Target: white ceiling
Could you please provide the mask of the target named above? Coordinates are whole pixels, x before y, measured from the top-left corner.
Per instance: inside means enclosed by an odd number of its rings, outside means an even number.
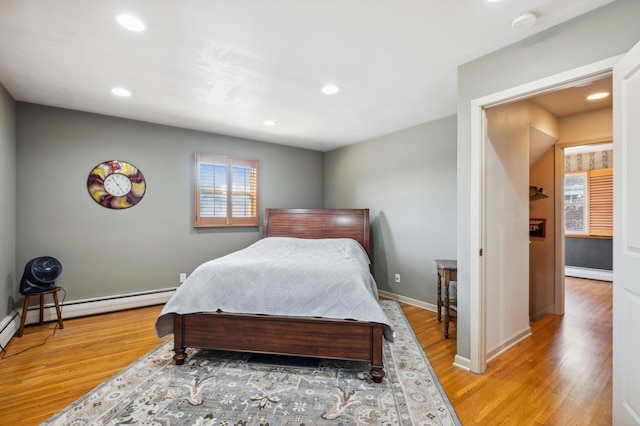
[[[1,0],[0,5],[0,81],[16,100],[98,113],[324,151],[366,140],[456,113],[457,66],[608,3],[613,0],[454,0],[129,0]],[[137,34],[117,25],[115,15],[130,12],[144,21],[146,30]],[[512,30],[511,21],[525,11],[538,14],[536,26],[523,30]],[[113,86],[124,86],[133,93],[130,98],[117,98],[109,92]],[[324,95],[319,89],[329,81],[341,88],[337,95]],[[265,119],[277,122],[273,127],[263,126]]]

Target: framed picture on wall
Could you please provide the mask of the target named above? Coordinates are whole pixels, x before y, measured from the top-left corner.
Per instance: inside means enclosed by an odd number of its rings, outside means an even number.
[[[529,231],[530,237],[536,237],[543,238],[545,237],[546,223],[546,219],[540,218],[530,218],[529,223]]]

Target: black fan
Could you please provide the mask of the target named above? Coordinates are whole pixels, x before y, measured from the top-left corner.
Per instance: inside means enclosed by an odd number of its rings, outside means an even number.
[[[61,263],[55,258],[47,256],[31,259],[26,265],[20,284],[20,294],[29,294],[47,291],[55,288],[55,281],[59,278],[63,271]]]

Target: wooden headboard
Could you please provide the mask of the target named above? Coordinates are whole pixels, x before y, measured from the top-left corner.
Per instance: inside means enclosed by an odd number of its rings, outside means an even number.
[[[359,242],[370,257],[370,232],[369,209],[266,209],[263,230],[263,237],[275,237],[318,238],[351,238]]]

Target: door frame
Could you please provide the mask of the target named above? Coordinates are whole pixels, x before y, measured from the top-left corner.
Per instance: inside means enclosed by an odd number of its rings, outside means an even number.
[[[470,189],[470,221],[469,244],[471,256],[469,263],[470,310],[469,314],[470,336],[470,356],[469,365],[472,372],[480,374],[486,370],[487,357],[486,348],[486,314],[489,308],[488,304],[492,299],[486,296],[486,282],[492,278],[487,276],[484,266],[484,259],[481,251],[490,235],[486,235],[485,229],[484,206],[485,193],[484,180],[486,139],[486,121],[485,108],[526,99],[543,93],[570,87],[580,83],[599,78],[611,73],[614,65],[623,55],[613,57],[527,83],[471,100],[471,110]],[[556,250],[556,277],[564,273],[564,260],[558,262],[559,256],[564,256],[564,250]],[[564,279],[556,280],[556,294],[564,294]],[[508,253],[493,253],[494,256],[508,255]],[[555,238],[559,238],[557,226]],[[560,301],[564,305],[564,298]]]

